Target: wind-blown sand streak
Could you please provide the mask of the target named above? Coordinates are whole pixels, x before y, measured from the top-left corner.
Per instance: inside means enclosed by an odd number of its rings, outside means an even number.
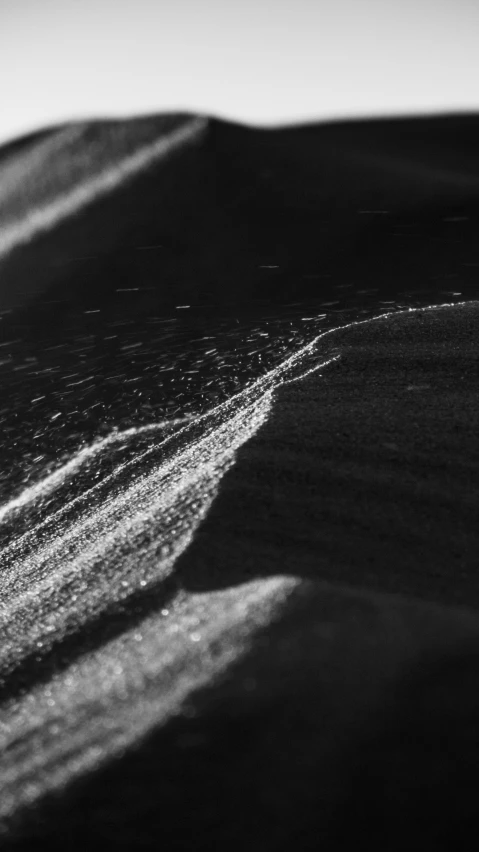
[[[215,496],[220,479],[233,463],[236,450],[253,434],[268,417],[273,389],[296,363],[299,354],[286,362],[282,369],[273,371],[241,394],[124,464],[119,464],[114,472],[38,524],[0,553],[2,568],[2,612],[0,669],[5,673],[23,656],[40,647],[43,653],[72,629],[78,630],[80,621],[97,616],[106,603],[123,599],[140,586],[145,587],[169,575],[178,556],[184,551]],[[154,471],[144,472],[145,461]],[[89,481],[96,478],[92,470]]]
[[[165,431],[188,422],[192,417],[185,417],[168,420],[139,427],[133,427],[120,431],[114,431],[105,438],[101,439],[77,452],[70,460],[37,483],[23,490],[17,497],[0,507],[0,523],[26,506],[33,503],[37,500],[43,500],[59,487],[64,484],[73,476],[88,462],[113,444],[125,442],[131,437],[151,432]]]

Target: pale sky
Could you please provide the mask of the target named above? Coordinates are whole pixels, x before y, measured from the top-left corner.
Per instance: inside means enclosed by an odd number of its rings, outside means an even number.
[[[0,0],[0,77],[1,83],[0,143],[31,130],[72,119],[119,117],[165,111],[196,111],[253,124],[269,125],[335,118],[478,110],[479,106],[479,0],[155,0]]]

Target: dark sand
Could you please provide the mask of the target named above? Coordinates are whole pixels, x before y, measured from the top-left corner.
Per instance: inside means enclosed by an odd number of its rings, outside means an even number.
[[[301,580],[282,613],[255,640],[252,649],[211,686],[191,696],[188,707],[125,757],[80,783],[22,827],[28,836],[10,848],[37,849],[40,838],[51,849],[83,849],[90,844],[122,849],[209,850],[349,849],[362,844],[375,850],[472,848],[467,834],[476,823],[479,749],[478,485],[478,305],[405,313],[324,336],[317,356],[341,353],[337,363],[277,391],[269,422],[239,451],[236,464],[224,477],[217,498],[193,542],[176,567],[178,582],[188,590],[205,593],[271,575],[293,575]]]
[[[278,572],[348,584],[357,588],[409,595],[446,604],[479,605],[479,585],[476,573],[479,548],[479,530],[477,520],[479,469],[479,389],[478,336],[479,304],[470,305],[407,313],[339,330],[323,338],[317,352],[321,360],[339,351],[341,358],[318,374],[282,387],[266,425],[239,451],[236,465],[224,479],[218,497],[178,570],[184,572],[186,587],[204,590]]]

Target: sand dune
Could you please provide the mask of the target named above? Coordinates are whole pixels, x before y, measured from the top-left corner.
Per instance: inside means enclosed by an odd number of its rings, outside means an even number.
[[[468,848],[476,822],[479,754],[478,480],[477,115],[339,123],[267,130],[189,115],[170,115],[125,122],[95,122],[52,129],[0,151],[0,490],[0,829],[3,849],[82,849],[92,844],[128,849],[342,850],[365,840],[372,850]]]
[[[16,499],[9,510],[28,514],[30,528],[3,550],[2,639],[1,663],[4,686],[0,720],[3,752],[1,816],[7,833],[25,813],[25,808],[90,776],[134,745],[148,764],[149,739],[187,715],[214,742],[214,718],[222,705],[223,725],[237,713],[227,743],[242,720],[259,716],[245,742],[247,760],[265,760],[265,768],[251,781],[257,796],[275,796],[258,817],[260,826],[272,820],[292,843],[297,829],[289,813],[305,806],[301,790],[308,777],[314,786],[307,795],[312,823],[317,796],[335,799],[323,773],[333,773],[345,742],[357,743],[410,670],[428,660],[445,660],[455,649],[479,647],[479,622],[474,609],[456,609],[447,603],[475,604],[467,592],[475,580],[477,529],[471,517],[477,481],[473,473],[476,424],[469,420],[477,366],[477,304],[409,311],[328,331],[227,403],[161,437],[125,462],[118,458],[112,472],[102,477],[95,446]],[[459,542],[469,541],[457,557],[453,539],[441,563],[435,558],[442,519],[435,506],[449,486]],[[263,706],[274,707],[284,701],[292,712],[284,749],[277,741],[284,724],[282,713],[271,717],[271,733],[256,742]],[[254,848],[277,848],[276,832],[256,836],[248,816],[239,833]],[[222,843],[235,844],[231,827],[211,826],[207,807],[200,832],[217,830]],[[404,566],[399,524],[418,538]],[[214,787],[219,797],[237,796],[245,769],[242,762],[227,773],[240,773],[228,794]],[[209,750],[199,749],[204,783],[210,783]],[[362,426],[355,413],[358,398],[370,432],[355,443]],[[442,426],[432,445],[430,429],[440,411]],[[344,464],[331,458],[327,444],[332,438]],[[389,417],[394,436],[387,435],[379,418]],[[97,815],[80,832],[98,831]],[[458,483],[447,479],[449,462],[453,461]],[[417,431],[407,423],[409,398]],[[444,572],[459,557],[461,572]],[[419,513],[416,528],[408,522],[410,511]],[[391,551],[386,531],[398,544],[398,552]],[[138,436],[132,429],[124,440],[131,445]],[[389,503],[380,497],[384,485],[390,489]],[[80,491],[67,499],[76,478]],[[343,492],[338,499],[330,471]],[[130,614],[110,632],[116,617]],[[257,536],[254,514],[261,523],[261,537]],[[435,603],[413,601],[416,594]],[[99,457],[111,446],[105,439]]]

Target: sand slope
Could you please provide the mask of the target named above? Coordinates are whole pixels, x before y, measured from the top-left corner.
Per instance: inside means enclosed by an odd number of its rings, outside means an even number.
[[[403,849],[414,824],[422,848],[461,848],[474,817],[479,733],[479,626],[476,573],[478,546],[478,307],[477,303],[392,315],[324,334],[305,355],[304,372],[316,362],[327,366],[302,378],[285,373],[268,389],[269,409],[243,443],[236,441],[234,464],[226,466],[207,514],[174,565],[175,587],[147,615],[133,608],[118,635],[77,656],[70,641],[61,672],[38,683],[31,676],[25,692],[3,702],[2,725],[10,744],[4,754],[4,829],[21,833],[16,848],[34,848],[41,835],[52,848],[80,849],[96,840],[122,848],[233,849],[345,848],[365,828],[370,849]],[[23,808],[28,802],[41,805],[29,817]],[[59,801],[48,793],[61,788]]]

